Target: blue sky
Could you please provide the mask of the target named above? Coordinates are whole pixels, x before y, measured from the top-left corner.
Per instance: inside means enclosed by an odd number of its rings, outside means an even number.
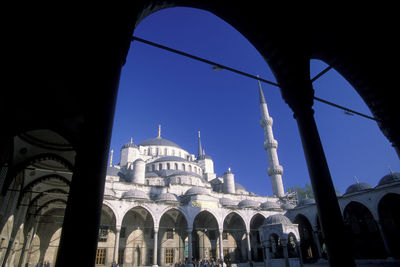
[[[122,71],[115,115],[111,146],[114,151],[114,163],[118,163],[121,146],[133,137],[135,144],[157,136],[158,124],[162,124],[162,137],[173,141],[193,154],[197,154],[197,130],[201,131],[203,148],[213,159],[216,173],[219,177],[230,167],[235,175],[235,179],[250,191],[262,195],[272,195],[271,182],[265,171],[268,166],[266,153],[263,147],[263,131],[259,123],[260,117],[257,81],[224,70],[214,71],[209,65],[134,41],[131,46],[126,63]],[[155,42],[205,58],[274,81],[276,81],[268,66],[256,49],[234,28],[209,12],[188,8],[169,8],[157,12],[144,19],[135,30],[135,36]],[[340,110],[315,101],[315,117],[334,183],[337,190],[343,193],[349,185],[355,182],[355,176],[359,181],[376,185],[380,178],[389,172],[389,167],[394,171],[400,171],[399,161],[395,152],[374,121],[357,116],[347,116]],[[305,159],[296,122],[290,109],[283,100],[278,88],[262,83],[270,114],[274,120],[273,131],[278,144],[278,154],[280,162],[284,169],[283,180],[285,188],[310,182]],[[319,97],[370,115],[370,111],[356,92],[335,70],[331,70],[314,83],[315,95]],[[311,61],[312,77],[328,65],[319,61]]]

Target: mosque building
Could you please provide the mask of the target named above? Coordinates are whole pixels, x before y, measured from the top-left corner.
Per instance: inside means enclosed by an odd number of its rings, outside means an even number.
[[[139,266],[164,266],[184,261],[215,260],[219,259],[237,266],[294,266],[299,266],[303,263],[323,262],[327,255],[319,221],[315,200],[306,198],[298,201],[293,193],[285,193],[282,180],[283,168],[280,164],[277,153],[278,144],[274,137],[272,129],[273,121],[269,114],[267,105],[260,83],[259,86],[261,117],[260,122],[264,132],[264,147],[267,153],[268,169],[274,196],[260,196],[248,191],[240,184],[235,181],[234,166],[221,175],[214,172],[214,160],[204,152],[199,131],[197,155],[192,154],[174,142],[162,137],[160,125],[157,137],[136,144],[132,139],[121,148],[119,164],[113,164],[113,150],[107,169],[102,212],[96,256],[96,266],[110,266],[113,261],[124,267]],[[55,263],[62,226],[62,221],[71,179],[71,167],[59,157],[47,155],[25,165],[23,173],[12,187],[23,189],[21,195],[16,195],[18,191],[9,191],[0,206],[1,230],[0,262],[5,266],[35,266],[39,263],[48,262],[53,267]],[[348,231],[352,238],[353,255],[357,259],[373,259],[377,261],[397,261],[400,257],[399,239],[400,235],[400,218],[398,210],[400,203],[400,173],[391,171],[381,179],[376,187],[360,182],[351,185],[344,194],[337,196]],[[16,140],[19,147],[38,139],[31,133]],[[67,157],[73,159],[64,145],[57,147]],[[58,171],[50,175],[47,170],[49,166]]]

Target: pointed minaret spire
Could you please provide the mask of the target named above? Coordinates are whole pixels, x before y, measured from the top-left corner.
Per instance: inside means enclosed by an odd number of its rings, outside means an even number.
[[[157,138],[160,139],[161,139],[161,126],[159,123],[158,128],[158,134]]]
[[[198,158],[201,158],[203,155],[203,151],[202,149],[200,135],[200,131],[198,131]]]
[[[264,143],[264,147],[267,153],[268,159],[268,168],[267,172],[271,179],[272,184],[273,192],[275,196],[281,197],[285,195],[282,179],[283,167],[279,163],[277,152],[277,148],[278,142],[274,138],[272,128],[273,123],[273,119],[269,115],[268,109],[263,92],[260,81],[258,81],[259,89],[259,94],[261,114],[261,118],[260,122],[262,127],[264,130],[264,135],[265,139]]]
[[[266,103],[266,102],[263,92],[261,85],[260,80],[258,80],[259,90],[259,96],[260,104],[265,103]],[[259,78],[259,75],[256,76]]]
[[[113,148],[111,151],[110,157],[109,166],[112,167],[113,155]]]

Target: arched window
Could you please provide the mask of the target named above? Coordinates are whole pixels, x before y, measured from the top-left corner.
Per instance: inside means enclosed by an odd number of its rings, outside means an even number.
[[[170,170],[170,163],[167,163],[167,170]]]
[[[178,170],[178,163],[175,163],[175,169]]]
[[[149,148],[148,151],[148,155],[152,155],[152,148]]]
[[[168,149],[166,147],[164,150],[164,155],[168,155]]]
[[[156,155],[159,155],[160,151],[159,148],[156,148]]]
[[[159,166],[159,170],[162,170],[162,164],[160,162]]]
[[[182,170],[185,171],[186,169],[185,164],[182,164]]]

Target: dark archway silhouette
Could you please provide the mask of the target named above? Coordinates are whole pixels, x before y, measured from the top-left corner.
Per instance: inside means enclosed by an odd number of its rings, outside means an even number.
[[[345,224],[348,228],[351,236],[352,244],[353,254],[356,259],[367,259],[386,258],[387,255],[385,250],[383,241],[379,231],[379,229],[371,213],[364,205],[358,202],[352,201],[345,207],[343,216]]]
[[[380,201],[378,205],[378,209],[379,219],[391,253],[394,258],[400,258],[400,242],[399,244],[400,236],[400,215],[399,211],[400,203],[400,194],[390,193],[384,196]]]
[[[293,222],[298,225],[300,238],[300,250],[302,254],[303,261],[306,262],[314,262],[318,260],[318,252],[317,247],[314,240],[313,234],[313,230],[311,224],[307,218],[303,215],[302,214],[298,214],[295,218]]]

